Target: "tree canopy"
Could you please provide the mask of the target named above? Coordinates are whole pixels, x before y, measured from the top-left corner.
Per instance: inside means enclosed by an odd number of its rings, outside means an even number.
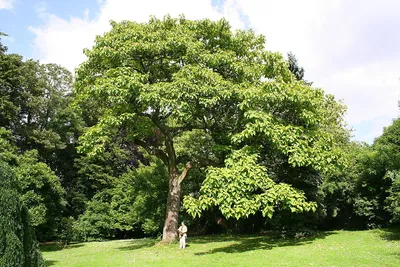
[[[147,23],[142,24],[126,21],[120,23],[112,22],[112,29],[102,36],[98,36],[92,49],[84,51],[88,58],[77,71],[77,99],[81,106],[91,102],[98,103],[99,120],[83,134],[80,140],[80,151],[94,155],[101,152],[121,133],[127,141],[145,149],[148,153],[157,156],[168,167],[170,178],[170,191],[167,204],[167,217],[164,230],[164,239],[168,241],[175,238],[180,201],[180,185],[191,167],[223,166],[228,154],[247,145],[254,147],[266,147],[283,153],[292,166],[309,166],[321,172],[329,171],[342,163],[340,151],[335,145],[333,129],[342,127],[342,108],[332,97],[295,79],[288,67],[287,63],[280,54],[268,52],[264,49],[265,37],[256,35],[251,31],[232,31],[227,20],[213,21],[208,20],[192,21],[181,17],[177,19],[166,17],[162,20],[153,18]],[[198,142],[195,150],[185,146],[182,140],[188,139],[197,143],[196,130],[200,130],[209,142]],[[188,152],[193,150],[206,151],[205,157],[196,157]],[[295,199],[301,208],[305,199],[300,195]],[[181,147],[179,158],[176,148]],[[219,172],[209,172],[215,175]]]

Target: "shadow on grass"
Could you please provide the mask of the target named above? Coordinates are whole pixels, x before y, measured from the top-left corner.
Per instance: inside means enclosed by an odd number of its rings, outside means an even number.
[[[400,240],[400,227],[394,227],[392,228],[388,228],[382,229],[382,233],[380,234],[381,238],[382,238],[389,241],[393,241]]]
[[[400,239],[400,227],[398,226],[396,227],[394,227],[381,229],[380,233],[380,237],[385,240],[390,241],[399,241]],[[389,253],[397,258],[400,258],[400,252],[398,251],[391,251],[393,252]]]
[[[195,253],[198,256],[217,253],[219,252],[230,253],[240,253],[255,250],[269,250],[278,247],[293,246],[297,246],[311,243],[317,239],[322,239],[329,235],[336,234],[333,232],[325,232],[316,234],[312,237],[297,239],[290,239],[274,238],[270,236],[265,235],[251,236],[242,236],[238,235],[232,236],[211,236],[195,238],[191,243],[198,244],[213,242],[235,242],[234,244],[230,244],[224,247],[220,247],[212,249],[208,251]]]
[[[45,252],[51,252],[58,251],[66,249],[78,248],[84,246],[83,244],[78,244],[80,243],[75,244],[65,245],[58,243],[52,243],[50,244],[40,244],[40,251]]]
[[[147,238],[145,239],[138,239],[127,242],[128,245],[127,246],[116,248],[119,250],[125,251],[130,250],[136,250],[144,248],[152,247],[152,246],[156,245],[157,242],[156,239],[153,239]]]
[[[51,266],[52,266],[56,265],[58,261],[50,260],[45,260],[45,265],[46,267]]]

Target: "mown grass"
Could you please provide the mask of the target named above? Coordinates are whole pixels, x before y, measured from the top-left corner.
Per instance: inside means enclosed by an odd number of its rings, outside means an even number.
[[[223,235],[192,237],[188,237],[188,247],[184,250],[179,250],[179,244],[161,245],[154,239],[122,240],[114,241],[82,243],[69,245],[65,248],[55,245],[42,245],[41,249],[47,266],[80,266],[85,267],[94,266],[98,267],[135,266],[183,266],[187,267],[196,266],[204,267],[209,266],[283,266],[400,266],[400,230],[371,230],[369,231],[344,231],[322,232],[312,238],[296,239],[275,239],[267,235],[252,236],[236,235]]]

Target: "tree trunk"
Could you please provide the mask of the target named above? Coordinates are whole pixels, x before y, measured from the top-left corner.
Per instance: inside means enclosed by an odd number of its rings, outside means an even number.
[[[178,227],[178,221],[180,206],[180,195],[181,191],[179,177],[177,168],[176,157],[172,136],[167,134],[165,140],[166,152],[168,156],[169,183],[169,191],[167,201],[166,213],[164,226],[163,231],[163,242],[171,242],[177,239],[178,235],[177,231]]]
[[[181,189],[178,175],[176,168],[170,173],[169,186],[169,190],[167,202],[166,214],[164,226],[163,231],[163,237],[162,242],[171,242],[177,239],[178,235],[177,231],[178,227],[178,219],[180,207],[180,197]]]
[[[169,191],[167,201],[166,213],[164,226],[163,231],[163,236],[162,241],[168,243],[177,240],[178,236],[177,229],[178,231],[178,223],[180,207],[181,193],[181,183],[184,179],[191,168],[192,167],[191,162],[188,162],[180,175],[178,173],[175,150],[174,151],[173,138],[166,138],[165,144],[168,157],[169,181]]]

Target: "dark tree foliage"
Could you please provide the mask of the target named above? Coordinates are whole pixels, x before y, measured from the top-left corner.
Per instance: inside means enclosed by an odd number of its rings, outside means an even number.
[[[1,41],[1,37],[0,39],[0,54],[3,54],[7,51],[7,47],[2,44]],[[0,31],[0,37],[2,36],[6,36],[8,35]]]
[[[32,226],[35,228],[36,234],[39,240],[52,240],[56,237],[59,223],[61,220],[65,206],[65,191],[61,184],[59,179],[51,169],[44,163],[39,161],[37,150],[31,150],[21,154],[17,153],[18,149],[13,142],[12,135],[10,131],[0,127],[0,161],[3,161],[11,166],[16,177],[22,200],[29,212]]]
[[[296,57],[293,52],[290,52],[286,55],[288,55],[289,71],[290,70],[296,78],[297,80],[302,81],[306,84],[308,85],[312,85],[312,82],[307,82],[309,81],[304,80],[304,76],[305,72],[304,68],[300,66]]]
[[[375,139],[374,145],[375,147],[380,146],[387,146],[387,147],[392,149],[394,153],[392,154],[392,158],[391,167],[396,168],[400,168],[400,162],[396,160],[398,150],[397,150],[400,146],[400,118],[398,118],[392,121],[394,122],[389,126],[384,128],[384,130],[383,134],[379,137]]]
[[[297,80],[303,80],[304,76],[304,68],[299,66],[298,63],[297,59],[293,53],[291,52],[289,52],[288,55],[289,69],[295,76]]]
[[[384,201],[384,207],[385,211],[390,213],[391,217],[391,223],[400,223],[400,118],[396,118],[390,126],[385,128],[383,134],[375,140],[374,144],[374,148],[381,154],[384,159],[385,174],[383,178],[386,184],[390,183],[390,188],[386,188],[385,194],[383,194],[386,198]]]
[[[75,226],[77,237],[83,240],[103,238],[128,237],[136,237],[146,235],[155,235],[160,234],[162,230],[165,207],[165,201],[167,197],[168,187],[167,188],[168,174],[167,170],[160,160],[155,160],[148,166],[142,165],[134,171],[129,171],[116,179],[113,179],[109,188],[99,191],[89,202],[86,210],[83,215],[79,217]]]
[[[36,242],[35,233],[30,223],[28,211],[24,204],[23,204],[17,191],[18,185],[17,181],[9,166],[1,161],[0,164],[0,266],[5,267],[29,267],[44,266],[44,262],[38,247],[38,243]]]
[[[7,54],[5,48],[1,45],[0,58],[0,158],[13,167],[21,190],[21,196],[31,215],[31,222],[40,240],[55,238],[65,205],[64,200],[64,189],[60,183],[71,179],[76,174],[71,170],[75,159],[74,142],[78,137],[79,117],[75,116],[68,107],[71,98],[68,94],[72,80],[71,75],[66,69],[54,64],[44,64],[31,60],[24,61],[22,56],[15,54]]]
[[[400,154],[399,150],[400,126],[399,119],[396,119],[391,126],[385,128],[384,133],[374,141],[372,146],[364,144],[350,143],[347,148],[347,155],[349,163],[347,167],[329,176],[326,176],[322,187],[324,198],[322,203],[326,214],[326,219],[323,223],[324,227],[333,228],[349,227],[354,228],[369,228],[380,227],[399,222],[400,207],[399,170]]]

